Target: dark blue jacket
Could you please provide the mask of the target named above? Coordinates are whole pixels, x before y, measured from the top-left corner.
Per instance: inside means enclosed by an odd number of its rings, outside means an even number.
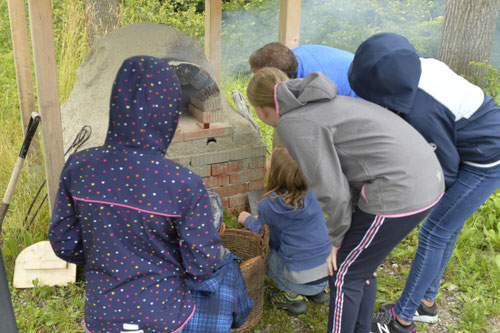
[[[118,72],[111,93],[109,131],[104,145],[74,154],[67,160],[61,175],[59,188],[50,227],[49,238],[56,254],[66,261],[84,266],[86,285],[85,322],[88,332],[118,332],[130,329],[157,332],[175,332],[193,315],[195,308],[194,300],[186,285],[186,279],[201,281],[209,277],[220,260],[221,240],[214,228],[209,199],[201,178],[182,166],[163,157],[178,125],[181,106],[179,80],[167,63],[154,57],[139,56],[125,60]]]
[[[360,97],[397,112],[424,136],[427,141],[436,147],[436,153],[444,172],[447,186],[451,185],[456,179],[461,163],[469,164],[481,168],[487,168],[500,164],[500,109],[496,103],[479,88],[455,73],[445,64],[435,59],[420,57],[406,38],[393,33],[382,33],[370,37],[359,46],[349,71],[349,81],[353,89]]]
[[[296,271],[312,269],[320,265],[324,264],[331,250],[331,245],[328,235],[325,218],[315,194],[311,191],[307,191],[304,201],[304,208],[295,209],[285,204],[283,200],[274,193],[260,200],[258,207],[258,219],[250,215],[244,223],[253,231],[259,233],[264,223],[270,226],[270,247],[278,252],[289,271]]]
[[[331,47],[320,45],[302,45],[292,50],[298,61],[297,78],[303,78],[310,73],[318,71],[322,73],[332,80],[337,88],[337,95],[357,97],[354,91],[350,88],[347,73],[354,56],[352,53]]]

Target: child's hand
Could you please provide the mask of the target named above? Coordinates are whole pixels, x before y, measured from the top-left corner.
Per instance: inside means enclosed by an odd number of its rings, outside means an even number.
[[[246,219],[250,216],[252,215],[249,212],[243,211],[239,214],[238,220],[238,224],[243,225],[241,226],[245,226],[245,223],[244,223]]]

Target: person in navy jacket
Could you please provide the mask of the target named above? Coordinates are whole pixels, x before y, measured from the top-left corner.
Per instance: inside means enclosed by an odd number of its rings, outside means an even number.
[[[180,332],[195,311],[194,301],[185,281],[201,283],[211,276],[221,260],[221,240],[215,229],[208,195],[201,178],[186,168],[164,157],[167,148],[173,137],[179,121],[181,106],[181,87],[175,73],[165,61],[149,56],[137,56],[125,60],[118,72],[111,92],[109,130],[103,146],[88,149],[71,155],[63,168],[49,232],[49,239],[56,255],[64,260],[84,267],[86,287],[85,316],[85,332]]]
[[[419,56],[407,39],[394,33],[381,33],[370,37],[359,46],[349,70],[349,81],[352,88],[360,97],[394,111],[418,130],[434,149],[445,174],[446,190],[445,195],[435,207],[420,229],[418,247],[405,288],[396,305],[383,306],[380,314],[375,316],[372,326],[372,332],[407,332],[414,328],[413,320],[431,323],[438,321],[435,299],[441,278],[453,251],[456,239],[465,222],[500,185],[500,109],[491,97],[486,95],[481,89],[455,73],[444,63],[436,59]]]

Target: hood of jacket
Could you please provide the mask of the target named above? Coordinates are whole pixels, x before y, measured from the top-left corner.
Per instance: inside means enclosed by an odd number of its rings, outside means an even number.
[[[421,65],[419,56],[414,48],[406,38],[394,33],[381,33],[372,36],[366,40],[358,47],[348,73],[348,77],[351,88],[362,98],[397,112],[408,114],[414,102],[417,91],[421,73]]]
[[[110,116],[108,132],[105,145],[112,147],[129,147],[146,150],[157,151],[165,154],[177,127],[181,110],[181,90],[178,78],[167,62],[151,56],[136,56],[125,60],[119,70],[113,85],[110,103]]]
[[[303,208],[294,209],[292,206],[286,205],[283,199],[277,196],[276,192],[271,193],[269,197],[271,200],[268,201],[269,207],[273,212],[282,216],[286,217],[286,219],[302,219],[306,216],[316,214],[310,210],[312,200],[315,200],[315,196],[312,192],[308,190],[303,198],[304,202]]]
[[[293,110],[312,102],[325,102],[333,99],[337,94],[337,88],[331,80],[320,72],[312,72],[302,79],[294,79],[279,83],[276,87],[276,94],[275,98],[276,102],[276,107],[280,116],[281,116]]]

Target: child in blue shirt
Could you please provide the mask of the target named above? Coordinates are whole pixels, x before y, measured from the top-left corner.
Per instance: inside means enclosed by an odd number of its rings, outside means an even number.
[[[299,314],[307,311],[307,306],[302,295],[306,295],[313,301],[324,304],[328,299],[328,295],[324,290],[328,287],[326,260],[331,250],[331,245],[329,238],[324,215],[314,193],[309,190],[303,174],[297,164],[283,146],[275,149],[271,157],[268,183],[265,188],[265,193],[258,206],[258,218],[253,217],[247,212],[240,212],[238,222],[255,232],[259,232],[264,224],[268,224],[270,228],[270,255],[266,273],[274,282],[280,291],[271,296],[271,300],[276,307],[285,309],[294,314]]]
[[[267,44],[254,52],[249,59],[250,66],[254,73],[260,69],[266,67],[274,67],[280,69],[290,78],[303,78],[313,72],[321,72],[333,81],[337,89],[337,94],[343,96],[359,97],[350,87],[348,79],[348,71],[349,67],[355,55],[347,51],[323,45],[301,45],[291,50],[283,44],[278,42],[273,42]]]

